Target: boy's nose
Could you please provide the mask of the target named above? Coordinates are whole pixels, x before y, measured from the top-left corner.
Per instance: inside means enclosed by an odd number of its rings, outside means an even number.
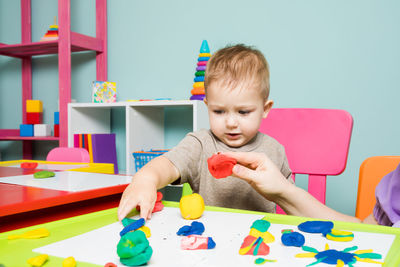
[[[228,128],[230,128],[237,127],[238,123],[237,125],[237,121],[235,117],[235,116],[230,115],[228,116],[227,116],[226,120],[226,124]]]

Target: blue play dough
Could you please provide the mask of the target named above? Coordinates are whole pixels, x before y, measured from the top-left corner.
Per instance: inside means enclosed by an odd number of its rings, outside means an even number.
[[[141,227],[145,224],[145,222],[144,218],[140,218],[139,220],[134,221],[130,224],[125,227],[124,228],[120,233],[120,235],[121,237],[127,233],[131,231],[133,231]]]
[[[204,232],[205,228],[202,222],[193,221],[191,224],[191,226],[187,225],[182,227],[178,230],[177,235],[187,236],[190,235],[194,234],[196,235],[200,235]]]
[[[282,243],[286,246],[290,246],[301,247],[303,246],[305,242],[305,238],[304,237],[301,233],[296,232],[292,232],[290,233],[286,233],[282,234],[281,239]]]
[[[207,246],[208,249],[212,249],[215,248],[216,244],[212,238],[210,237],[208,237],[208,241]]]
[[[322,259],[323,264],[324,263],[330,264],[334,264],[336,265],[338,260],[342,260],[343,261],[345,265],[356,262],[356,258],[354,256],[355,254],[335,250],[331,249],[332,250],[326,250],[318,253],[315,257],[317,260]]]
[[[304,232],[311,233],[321,233],[323,234],[331,232],[332,229],[334,225],[333,222],[327,221],[307,221],[298,225],[298,229]]]

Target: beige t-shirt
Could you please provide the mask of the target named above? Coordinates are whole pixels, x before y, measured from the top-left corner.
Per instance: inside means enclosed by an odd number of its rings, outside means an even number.
[[[254,152],[264,152],[280,170],[283,175],[291,180],[291,173],[285,153],[284,147],[271,137],[259,132],[248,144],[238,148],[233,148],[228,146],[216,138],[210,130],[203,129],[199,131],[190,133],[175,147],[163,155],[171,161],[177,168],[180,174],[180,183],[188,182],[191,186],[193,192],[198,193],[203,197],[206,205],[249,210],[261,211],[275,213],[276,209],[275,203],[268,201],[258,193],[246,182],[238,178],[230,176],[222,179],[217,179],[212,176],[208,170],[207,159],[217,152],[231,151]]]

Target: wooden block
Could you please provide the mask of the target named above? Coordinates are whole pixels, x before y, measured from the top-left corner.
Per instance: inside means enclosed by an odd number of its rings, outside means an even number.
[[[42,103],[40,100],[26,100],[26,112],[43,112],[43,108]]]
[[[41,124],[42,122],[42,112],[27,112],[26,115],[26,123],[29,124]]]
[[[54,124],[54,137],[59,137],[59,124]]]
[[[40,137],[41,136],[51,136],[51,128],[49,124],[35,124],[34,127],[34,136]]]
[[[34,126],[31,124],[20,124],[20,136],[29,137],[34,136]]]

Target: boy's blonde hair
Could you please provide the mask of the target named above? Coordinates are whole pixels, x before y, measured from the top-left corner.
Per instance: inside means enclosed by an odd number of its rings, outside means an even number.
[[[214,54],[213,54],[208,63],[205,73],[205,78],[204,82],[207,95],[207,87],[211,85],[214,82],[219,81],[234,88],[240,85],[243,86],[251,86],[259,89],[265,98],[268,100],[270,83],[269,82],[269,68],[266,59],[260,51],[252,47],[241,44],[239,44],[232,46],[228,46],[219,50]]]

